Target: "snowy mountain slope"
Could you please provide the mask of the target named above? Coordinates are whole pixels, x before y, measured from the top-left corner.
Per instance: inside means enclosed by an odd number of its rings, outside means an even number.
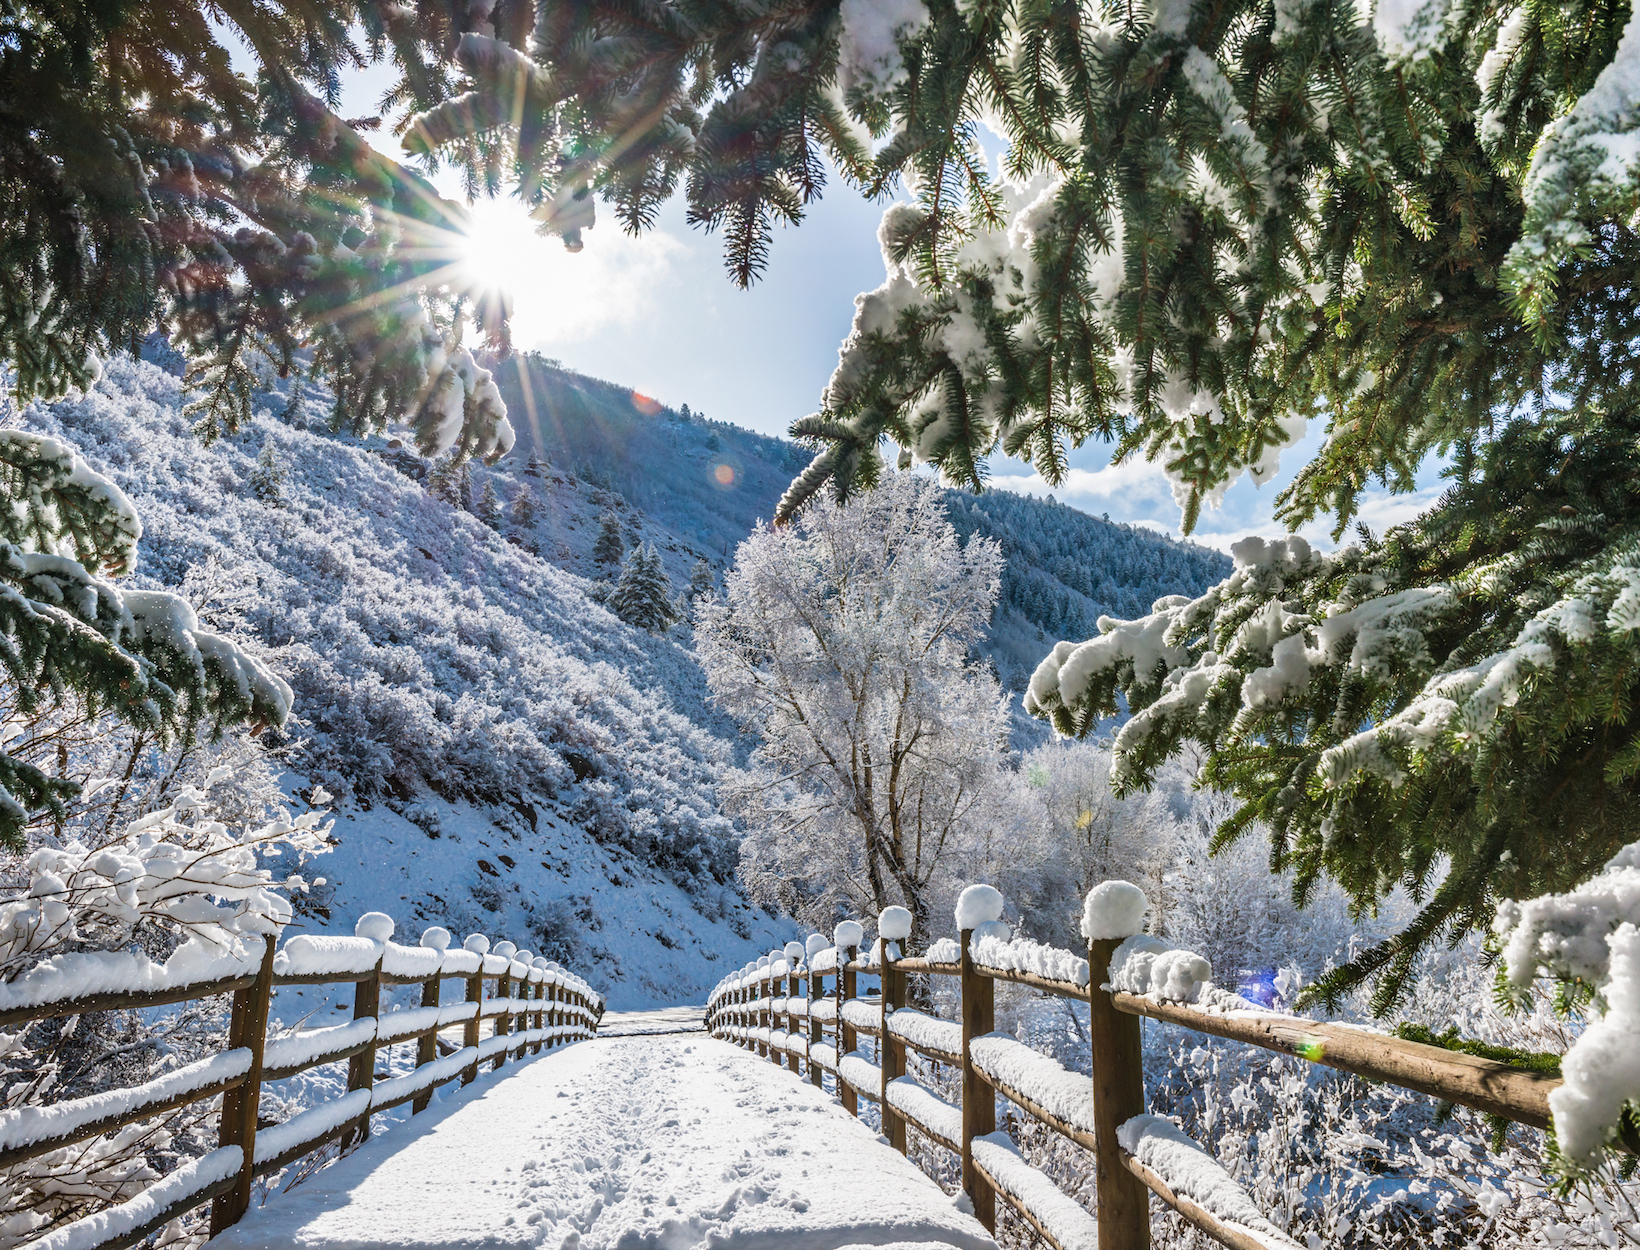
[[[338,841],[306,924],[349,931],[359,912],[380,906],[415,936],[424,922],[485,931],[540,950],[556,944],[617,1005],[678,1001],[716,980],[719,957],[737,964],[786,936],[786,926],[747,906],[732,884],[737,840],[715,805],[715,780],[733,748],[706,707],[698,666],[676,643],[631,631],[583,595],[583,583],[432,497],[387,460],[384,441],[356,444],[261,415],[239,435],[203,448],[182,415],[178,380],[153,364],[115,358],[91,394],[23,412],[26,427],[65,438],[128,493],[147,526],[136,583],[182,585],[208,624],[251,637],[294,688],[304,744],[291,792],[319,783],[335,795]],[[269,445],[285,477],[268,499],[255,490],[256,456]],[[316,401],[307,418],[321,424],[324,409]]]
[[[518,469],[535,456],[550,461],[554,514],[541,533],[542,553],[581,574],[597,576],[589,554],[598,529],[573,502],[589,490],[642,528],[660,548],[675,585],[687,578],[694,559],[702,557],[721,569],[757,521],[771,517],[779,497],[812,454],[797,444],[661,406],[626,388],[563,370],[526,352],[496,366],[496,378],[519,432],[516,450],[494,472],[504,497],[522,487]],[[1162,594],[1197,593],[1228,574],[1231,563],[1222,553],[1095,517],[1055,502],[998,491],[979,496],[948,491],[948,513],[961,536],[978,533],[1001,542],[1007,563],[988,650],[1006,687],[1021,691],[1035,665],[1055,640],[1092,636],[1100,615],[1141,616]]]

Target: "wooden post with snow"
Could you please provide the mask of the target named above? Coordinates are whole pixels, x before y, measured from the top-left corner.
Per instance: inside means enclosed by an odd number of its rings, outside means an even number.
[[[822,1026],[815,1010],[816,1003],[823,997],[823,975],[812,971],[812,955],[810,962],[811,971],[808,980],[807,1000],[808,1012],[808,1039],[809,1043],[808,1076],[810,1083],[817,1088],[822,1087],[822,1067],[815,1062],[814,1049],[823,1042]]]
[[[416,1068],[419,1068],[434,1061],[437,1056],[437,1032],[428,1032],[417,1040]],[[437,1008],[440,1004],[440,993],[441,979],[437,974],[422,982],[421,1007],[426,1008]],[[412,1103],[412,1114],[420,1113],[429,1105],[432,1090],[428,1089],[414,1099]]]
[[[961,1179],[963,1188],[969,1197],[976,1217],[987,1230],[994,1233],[996,1228],[995,1194],[973,1163],[972,1140],[996,1131],[994,1092],[972,1063],[970,1046],[973,1039],[994,1030],[994,980],[979,974],[975,968],[970,947],[972,929],[959,931],[960,954],[961,1033]]]
[[[534,985],[534,998],[538,1005],[534,1013],[535,1028],[538,1033],[545,1029],[545,1009],[540,1004],[544,1001],[546,986],[546,969],[540,969],[540,979]],[[542,1041],[538,1039],[534,1044],[531,1054],[539,1054],[542,1049]]]
[[[1149,1250],[1150,1229],[1147,1187],[1124,1163],[1117,1133],[1123,1123],[1145,1112],[1140,1018],[1118,1011],[1105,988],[1114,953],[1126,938],[1141,933],[1148,902],[1138,887],[1124,881],[1107,881],[1096,887],[1087,897],[1081,928],[1088,941],[1090,1028],[1094,1113],[1098,1239],[1101,1250]]]
[[[511,1033],[512,1018],[505,1008],[511,996],[511,978],[509,973],[502,973],[496,979],[496,1000],[503,1005],[503,1010],[495,1016],[494,1035],[501,1036]],[[492,1071],[497,1070],[505,1063],[507,1055],[506,1047],[501,1047],[492,1060]]]
[[[238,1221],[248,1209],[254,1172],[254,1155],[266,1035],[272,992],[275,937],[265,936],[265,946],[257,978],[251,986],[233,993],[228,1042],[228,1049],[249,1048],[252,1061],[242,1084],[225,1092],[219,1119],[219,1146],[241,1146],[244,1155],[235,1187],[213,1199],[209,1229],[212,1237]]]
[[[800,1069],[800,1060],[796,1050],[791,1048],[791,1037],[795,1030],[795,1013],[793,1009],[793,1000],[797,995],[802,982],[799,972],[804,955],[804,947],[795,941],[786,943],[783,953],[787,968],[784,998],[784,1023],[783,1030],[788,1039],[785,1051],[786,1065],[792,1073],[797,1074]]]
[[[480,971],[466,978],[466,1002],[475,1004],[474,1012],[465,1023],[463,1034],[463,1047],[476,1049],[480,1040],[480,1022],[478,1013],[482,1010],[483,991],[482,956],[480,956]],[[470,1084],[479,1073],[476,1053],[473,1062],[462,1070],[462,1085]]]
[[[858,1100],[856,1092],[842,1077],[842,1059],[857,1047],[858,1039],[854,1027],[845,1020],[845,1005],[857,997],[857,973],[852,965],[857,961],[861,929],[857,922],[847,921],[839,924],[834,932],[840,965],[835,987],[837,1003],[835,1025],[835,1035],[837,1039],[838,1073],[836,1087],[844,1109],[851,1115],[858,1116]]]
[[[380,1008],[382,958],[378,958],[375,967],[366,978],[356,983],[355,989],[354,1020],[379,1018]],[[373,1041],[349,1060],[348,1092],[373,1089],[377,1048]],[[368,1108],[359,1119],[357,1126],[349,1131],[343,1140],[345,1145],[366,1140],[369,1135],[370,1114]]]
[[[793,1005],[803,991],[804,979],[800,974],[800,964],[793,964],[789,962],[789,974],[787,986],[786,1012],[786,1031],[788,1035],[788,1046],[793,1035],[797,1033],[796,1026],[797,1017]],[[800,1072],[800,1058],[796,1050],[788,1048],[788,1067],[795,1075]]]

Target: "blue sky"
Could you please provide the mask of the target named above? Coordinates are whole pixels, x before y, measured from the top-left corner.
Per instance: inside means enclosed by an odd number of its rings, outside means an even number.
[[[666,402],[771,434],[784,434],[793,420],[815,410],[852,320],[854,295],[880,285],[885,273],[875,234],[882,210],[835,177],[802,226],[778,232],[765,278],[748,291],[737,289],[723,271],[720,238],[688,227],[680,198],[666,206],[653,229],[638,237],[627,236],[603,205],[578,254],[568,253],[557,238],[539,238],[516,200],[478,204],[473,265],[514,290],[514,342],[581,372],[621,383]],[[997,457],[991,465],[993,486],[1055,497],[1080,509],[1178,534],[1180,514],[1160,469],[1139,461],[1111,467],[1108,446],[1092,442],[1070,455],[1071,473],[1063,486],[1051,488],[1022,463]],[[1273,520],[1273,500],[1319,445],[1324,432],[1313,426],[1308,437],[1285,454],[1278,479],[1260,489],[1245,478],[1230,489],[1221,508],[1202,514],[1194,538],[1223,548],[1247,533],[1278,534],[1284,529]],[[1408,518],[1433,501],[1440,487],[1433,466],[1421,475],[1417,494],[1393,497],[1374,491],[1364,502],[1362,516],[1375,530]],[[369,74],[348,85],[344,115],[373,113],[376,89]],[[1323,519],[1302,530],[1312,541],[1331,547]],[[396,157],[396,140],[383,133],[372,139]],[[446,195],[457,188],[441,178]]]

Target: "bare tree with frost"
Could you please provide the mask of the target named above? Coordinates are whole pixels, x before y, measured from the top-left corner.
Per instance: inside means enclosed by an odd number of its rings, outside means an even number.
[[[845,505],[823,502],[785,528],[759,527],[740,547],[721,600],[703,605],[697,628],[698,653],[717,702],[761,740],[749,766],[726,787],[725,806],[751,827],[741,860],[753,894],[818,923],[842,906],[871,912],[902,902],[923,933],[941,865],[992,816],[992,805],[1004,799],[1006,708],[995,676],[969,657],[998,595],[1002,555],[996,543],[979,538],[960,544],[933,484],[905,474]]]

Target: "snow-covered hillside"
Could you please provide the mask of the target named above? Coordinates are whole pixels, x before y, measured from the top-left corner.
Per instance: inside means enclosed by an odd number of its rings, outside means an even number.
[[[769,518],[792,477],[808,463],[812,452],[793,443],[660,405],[626,388],[557,368],[538,356],[523,352],[496,366],[496,378],[518,431],[516,451],[493,470],[476,473],[494,478],[504,500],[529,484],[519,470],[536,456],[549,462],[551,512],[538,527],[537,541],[548,558],[588,576],[600,575],[589,554],[598,532],[593,507],[613,506],[630,536],[642,535],[660,550],[675,585],[687,579],[694,560],[702,557],[721,571],[757,520]],[[1197,593],[1229,574],[1231,562],[1221,553],[1137,527],[1114,523],[1054,502],[997,491],[978,496],[954,490],[947,492],[948,514],[962,538],[977,533],[1000,541],[1006,560],[1000,597],[986,648],[1005,687],[1022,692],[1030,673],[1056,640],[1092,636],[1101,614],[1127,618],[1145,614],[1158,596]]]
[[[709,700],[685,630],[658,638],[625,626],[586,595],[590,580],[614,573],[592,555],[605,513],[616,515],[624,547],[652,543],[680,592],[700,558],[720,572],[757,519],[765,518],[807,454],[793,444],[662,407],[633,392],[521,356],[500,364],[497,374],[520,432],[516,451],[493,468],[474,467],[465,509],[435,498],[430,466],[394,438],[344,439],[330,434],[328,396],[267,393],[267,406],[239,435],[205,447],[189,428],[175,367],[116,357],[90,395],[25,411],[28,427],[64,437],[129,493],[146,524],[137,583],[182,587],[209,627],[252,639],[295,690],[300,746],[284,782],[298,803],[322,785],[339,817],[325,883],[306,900],[303,924],[346,930],[363,910],[387,910],[411,936],[425,923],[507,937],[578,967],[617,1009],[689,1000],[731,965],[787,936],[786,924],[747,905],[735,879],[739,839],[717,807],[716,778],[746,747]],[[1161,593],[1196,592],[1220,574],[1218,555],[1037,500],[950,495],[958,529],[998,537],[1013,557],[988,648],[1006,683],[1017,685],[1058,630],[1091,628],[1098,611],[1134,612]],[[1032,721],[1020,726],[1021,743],[1046,731]],[[501,515],[479,520],[486,491]]]
[[[735,886],[736,838],[715,804],[715,779],[733,747],[704,703],[704,685],[691,656],[675,643],[630,630],[584,596],[583,583],[424,492],[379,439],[359,446],[263,413],[239,435],[205,448],[189,429],[176,377],[150,364],[117,357],[89,395],[24,411],[24,426],[65,438],[128,493],[146,524],[136,582],[184,587],[208,625],[253,638],[294,689],[303,745],[286,780],[294,798],[319,783],[334,796],[339,844],[319,869],[328,881],[307,899],[302,924],[349,931],[360,912],[377,907],[395,916],[411,939],[428,922],[505,937],[565,959],[620,1007],[679,1001],[705,990],[723,970],[787,937],[787,927],[747,905]],[[255,475],[264,445],[284,477],[273,489]],[[321,427],[325,408],[316,397],[305,418]]]

